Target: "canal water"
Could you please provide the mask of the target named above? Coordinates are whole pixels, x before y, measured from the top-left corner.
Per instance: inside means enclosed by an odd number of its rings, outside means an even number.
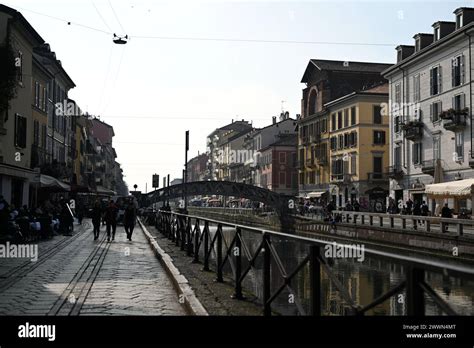
[[[403,266],[399,263],[365,254],[363,261],[353,258],[334,258],[328,259],[331,272],[333,276],[337,281],[348,293],[356,305],[364,307],[383,294],[403,281],[405,270]],[[425,280],[436,292],[443,299],[460,315],[474,315],[474,282],[452,277],[442,273],[427,273]],[[276,314],[287,315],[303,315],[309,313],[310,296],[310,286],[309,265],[307,264],[292,279],[289,286],[285,287],[272,303],[272,309]],[[271,292],[272,296],[284,283],[282,273],[291,274],[308,254],[308,245],[283,238],[272,237],[272,244],[278,257],[271,256]],[[322,270],[322,314],[329,316],[348,315],[351,311],[350,303],[344,299],[337,287],[324,270]],[[251,270],[243,281],[243,285],[248,297],[262,304],[263,286],[262,257],[260,253]],[[406,315],[406,300],[404,290],[367,312],[366,315]],[[244,243],[242,250],[242,271],[245,271],[249,264],[247,260],[253,256],[261,241],[261,234],[243,230],[242,235]],[[426,315],[440,315],[444,314],[430,297],[425,296],[426,308]],[[235,267],[233,252],[223,269],[226,277],[233,278]],[[223,256],[234,236],[236,231],[231,228],[224,228],[224,243]],[[210,268],[215,269],[216,245],[211,256]],[[210,231],[212,240],[217,227],[210,226]],[[282,265],[284,270],[279,269],[278,263]],[[204,255],[201,247],[201,261]]]

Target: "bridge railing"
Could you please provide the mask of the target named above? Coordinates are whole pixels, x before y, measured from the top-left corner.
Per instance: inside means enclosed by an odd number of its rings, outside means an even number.
[[[470,219],[432,217],[428,216],[406,215],[383,213],[362,212],[350,211],[334,211],[331,218],[338,223],[353,225],[361,225],[380,228],[396,230],[410,230],[421,231],[431,233],[437,233],[452,234],[460,236],[474,237],[474,220]],[[323,216],[315,216],[307,217],[303,216],[304,219],[323,221]]]
[[[425,294],[444,312],[450,315],[457,314],[445,300],[430,286],[425,275],[435,273],[460,279],[464,281],[474,280],[474,268],[456,265],[364,248],[364,253],[369,257],[381,258],[402,265],[404,272],[404,279],[381,295],[364,305],[357,304],[331,267],[332,262],[326,255],[325,250],[334,244],[327,241],[288,234],[195,216],[166,211],[159,211],[156,219],[158,230],[183,250],[195,262],[202,262],[206,271],[214,270],[218,282],[224,282],[224,269],[232,278],[235,291],[234,298],[243,299],[243,284],[254,270],[253,277],[258,279],[261,285],[260,298],[263,305],[263,315],[271,316],[277,297],[284,291],[293,296],[298,315],[322,315],[323,272],[349,307],[347,314],[354,315],[363,315],[381,303],[404,292],[406,297],[406,315],[425,315]],[[302,281],[307,285],[304,292],[296,291],[294,286],[301,281],[297,279],[302,273],[309,274],[309,280]],[[282,241],[296,245],[299,257],[289,250],[287,244],[281,245]]]

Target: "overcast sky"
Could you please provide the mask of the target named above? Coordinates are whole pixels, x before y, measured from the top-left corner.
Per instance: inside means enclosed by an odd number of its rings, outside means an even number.
[[[251,120],[256,127],[269,125],[272,116],[280,113],[282,104],[292,117],[299,113],[302,85],[300,80],[310,58],[394,63],[396,44],[413,44],[413,34],[421,32],[432,32],[432,24],[439,20],[454,20],[453,9],[463,6],[474,6],[473,1],[192,1],[80,0],[16,0],[1,2],[20,11],[50,45],[77,86],[69,94],[84,111],[97,115],[115,128],[114,144],[130,190],[135,183],[144,192],[146,181],[151,191],[151,175],[156,172],[161,176],[170,173],[172,178],[181,176],[184,160],[184,132],[190,130],[190,158],[205,151],[207,134],[237,118]],[[162,39],[156,37],[325,42],[325,44],[271,43]],[[111,35],[101,31],[131,36],[127,45],[114,45]],[[378,45],[353,45],[349,43],[365,43]],[[71,22],[71,26],[59,18]]]

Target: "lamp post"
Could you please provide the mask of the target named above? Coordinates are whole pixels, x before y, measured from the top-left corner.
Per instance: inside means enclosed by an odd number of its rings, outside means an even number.
[[[184,178],[183,182],[184,186],[183,190],[184,208],[184,213],[187,214],[187,172],[188,160],[189,140],[189,129],[185,134],[185,168],[183,174]]]

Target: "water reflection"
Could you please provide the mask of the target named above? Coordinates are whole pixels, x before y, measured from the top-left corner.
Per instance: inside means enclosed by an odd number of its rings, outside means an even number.
[[[383,294],[403,281],[405,269],[402,265],[366,254],[363,263],[353,259],[330,259],[329,263],[333,274],[348,293],[357,306],[364,307]],[[425,280],[459,315],[474,315],[474,282],[448,276],[441,273],[427,273]],[[309,313],[310,297],[310,286],[309,265],[305,265],[275,299],[271,307],[277,314],[286,315],[297,315]],[[272,243],[278,257],[272,256],[271,293],[275,293],[284,284],[283,275],[291,274],[296,267],[304,260],[308,253],[308,247],[301,243],[290,240],[272,237]],[[322,296],[322,315],[346,315],[351,313],[350,303],[346,301],[328,275],[322,270],[321,282]],[[405,290],[368,311],[365,315],[406,315],[406,305]],[[262,302],[262,255],[255,260],[254,266],[243,282],[243,287],[253,293]],[[241,232],[245,243],[242,270],[246,269],[248,265],[246,250],[253,256],[261,241],[261,236],[245,230]],[[444,315],[432,299],[425,295],[427,315]],[[232,228],[224,228],[225,244],[229,245],[236,234]],[[222,270],[228,277],[232,277],[234,273],[233,256]],[[216,228],[211,226],[211,237],[215,232]],[[210,257],[215,262],[215,251]],[[211,261],[211,268],[215,265]]]

